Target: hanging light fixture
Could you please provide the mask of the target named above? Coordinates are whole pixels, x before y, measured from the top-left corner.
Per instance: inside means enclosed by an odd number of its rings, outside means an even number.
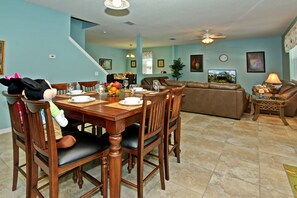
[[[129,8],[130,5],[128,1],[126,0],[105,0],[104,5],[108,8],[118,10],[123,10]]]
[[[135,58],[135,56],[132,52],[132,44],[130,44],[130,48],[129,52],[126,56],[126,58]]]
[[[202,42],[203,43],[208,45],[209,44],[213,43],[214,40],[212,38],[208,37],[207,37],[203,39]]]

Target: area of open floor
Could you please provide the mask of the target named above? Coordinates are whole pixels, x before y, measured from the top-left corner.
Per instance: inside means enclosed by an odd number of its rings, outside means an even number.
[[[153,198],[162,197],[191,197],[196,198],[239,197],[284,198],[293,197],[287,177],[283,167],[283,163],[289,164],[297,166],[297,118],[286,118],[290,126],[284,126],[282,122],[277,116],[265,115],[261,115],[257,121],[252,121],[252,115],[248,114],[244,114],[241,120],[237,120],[205,115],[181,112],[182,120],[181,164],[176,163],[176,158],[171,155],[170,162],[170,180],[166,182],[166,191],[161,190],[158,173],[145,184],[144,191],[145,197]],[[1,197],[25,197],[25,178],[20,174],[16,192],[11,192],[12,174],[12,152],[11,133],[0,134],[0,193]],[[81,192],[77,185],[73,183],[70,175],[60,179],[60,197],[78,197]],[[136,190],[123,184],[122,187],[121,197],[126,198],[137,197]],[[90,172],[95,175],[99,175],[100,169],[93,164],[89,165]],[[82,190],[89,188],[91,184],[86,180]],[[128,177],[135,179],[136,171],[134,170]],[[124,166],[122,175],[127,176],[127,170]],[[48,192],[46,188],[43,193],[48,196]],[[24,161],[24,156],[22,152],[22,161]]]

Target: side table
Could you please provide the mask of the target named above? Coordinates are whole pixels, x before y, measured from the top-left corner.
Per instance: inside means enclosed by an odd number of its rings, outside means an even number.
[[[268,97],[260,98],[257,96],[252,96],[252,102],[254,106],[255,111],[253,119],[255,122],[258,118],[260,113],[260,110],[272,112],[276,112],[278,113],[280,118],[284,124],[284,125],[288,125],[288,123],[285,118],[284,113],[284,108],[287,104],[287,101],[284,99],[280,98],[272,99]]]

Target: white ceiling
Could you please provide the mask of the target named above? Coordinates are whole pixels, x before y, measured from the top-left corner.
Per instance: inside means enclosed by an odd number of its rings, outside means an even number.
[[[130,43],[136,46],[136,36],[141,34],[143,38],[143,47],[152,47],[174,45],[195,43],[199,42],[198,38],[202,30],[209,29],[216,33],[222,33],[226,35],[228,40],[278,36],[282,35],[297,15],[297,0],[129,0],[130,6],[127,10],[121,11],[116,11],[108,9],[104,6],[104,0],[27,0],[27,1],[68,13],[73,17],[98,24],[97,26],[86,29],[86,41],[90,43],[112,47],[129,49]],[[131,22],[136,25],[128,25],[124,22]],[[174,42],[169,38],[175,38]]]

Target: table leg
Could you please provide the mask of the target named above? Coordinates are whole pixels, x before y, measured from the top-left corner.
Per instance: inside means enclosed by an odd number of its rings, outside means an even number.
[[[110,147],[109,156],[110,180],[110,197],[113,198],[120,198],[121,186],[122,165],[122,158],[121,145],[120,145],[122,138],[121,134],[110,134],[109,136],[109,140],[111,144]]]
[[[253,121],[256,121],[258,119],[260,112],[260,110],[259,105],[255,104],[254,105],[255,113],[254,114]]]
[[[280,107],[280,119],[283,121],[284,125],[289,125],[285,118],[284,113],[284,107]]]

